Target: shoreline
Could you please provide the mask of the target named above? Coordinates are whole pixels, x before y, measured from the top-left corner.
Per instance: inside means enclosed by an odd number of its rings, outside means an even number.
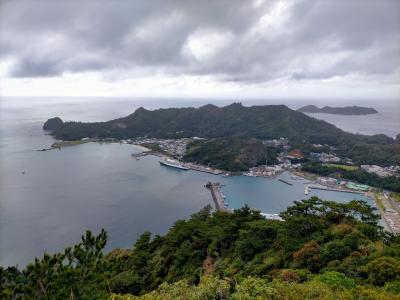
[[[153,151],[151,149],[141,145],[137,144],[129,144],[131,145],[138,148],[142,150],[142,153],[149,152]]]
[[[374,188],[368,192],[363,192],[344,189],[335,187],[333,189],[330,185],[319,184],[322,186],[321,190],[330,191],[331,188],[333,192],[355,193],[363,195],[373,200],[379,212],[379,214],[387,230],[395,233],[400,231],[400,219],[399,214],[395,215],[392,213],[388,213],[387,209],[392,210],[392,205],[388,206],[382,192],[377,192]],[[121,144],[131,145],[137,148],[140,152],[131,154],[133,156],[138,158],[143,156],[152,155],[160,157],[167,157],[175,159],[172,155],[153,150],[140,144],[126,143],[116,140],[111,141],[109,140],[97,140],[90,139],[86,140],[66,141],[55,141],[50,148],[39,149],[35,151],[41,151],[60,150],[64,147],[69,147],[76,146],[87,143],[110,144]],[[273,176],[259,176],[255,175],[249,177],[257,177],[280,180],[277,178],[285,171],[304,180],[312,181],[308,184],[315,184],[315,181],[318,176],[317,175],[299,170],[295,170],[283,170]],[[198,172],[205,172],[210,174],[226,176],[232,176],[231,173],[225,170],[221,170],[208,167],[189,162],[182,162],[192,170]],[[240,176],[246,176],[244,171]]]

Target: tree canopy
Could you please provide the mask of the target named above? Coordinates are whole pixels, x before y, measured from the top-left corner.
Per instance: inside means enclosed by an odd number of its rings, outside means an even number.
[[[213,212],[210,205],[192,215],[190,219],[176,221],[164,237],[146,232],[142,234],[131,249],[117,249],[103,255],[107,235],[105,231],[96,236],[88,231],[82,238],[82,242],[60,253],[46,254],[21,270],[14,267],[0,268],[0,299],[132,299],[282,299],[329,299],[333,298],[348,299],[375,299],[399,299],[400,287],[400,238],[384,231],[378,224],[379,218],[372,207],[361,201],[352,201],[348,203],[338,203],[313,197],[310,199],[296,202],[280,215],[285,221],[267,220],[259,212],[246,206],[231,213],[223,212]]]

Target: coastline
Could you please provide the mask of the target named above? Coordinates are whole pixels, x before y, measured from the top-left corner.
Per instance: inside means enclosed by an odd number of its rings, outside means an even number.
[[[318,183],[321,187],[321,190],[350,193],[358,193],[363,194],[373,200],[378,210],[386,229],[394,233],[400,232],[400,219],[398,210],[394,208],[393,204],[389,205],[389,200],[385,199],[385,194],[374,189],[368,192],[360,192]],[[172,155],[163,151],[156,151],[140,144],[130,143],[118,140],[109,140],[83,139],[85,140],[67,141],[55,141],[51,146],[51,148],[38,150],[36,151],[45,151],[58,149],[61,150],[61,148],[75,146],[91,142],[100,144],[105,143],[125,144],[134,146],[140,151],[131,155],[137,159],[143,156],[152,155],[162,157],[168,157],[174,159],[176,158]],[[184,162],[182,163],[191,170],[199,172],[204,172],[216,175],[228,176],[232,176],[232,173],[225,170],[221,170],[206,166],[199,165],[191,162]],[[283,170],[273,176],[262,176],[252,175],[255,177],[260,177],[280,180],[276,178],[283,172],[286,171],[293,175],[301,178],[310,181],[308,184],[316,183],[317,175],[299,170],[291,169],[287,170]],[[246,176],[245,171],[240,175]],[[310,189],[314,187],[309,186],[306,188]]]
[[[142,150],[142,154],[144,152],[148,152],[152,151],[151,149],[146,147],[142,145],[136,144],[130,144],[133,146],[141,150]]]

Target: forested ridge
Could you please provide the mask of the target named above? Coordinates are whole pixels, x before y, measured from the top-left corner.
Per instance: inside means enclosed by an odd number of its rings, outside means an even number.
[[[335,147],[337,154],[346,157],[352,158],[355,163],[367,164],[391,165],[400,163],[400,145],[398,141],[382,134],[371,136],[347,133],[331,124],[308,116],[300,112],[292,110],[283,105],[271,105],[246,107],[237,102],[224,107],[218,107],[210,104],[197,108],[173,108],[150,110],[139,108],[133,113],[126,117],[106,122],[89,123],[73,122],[64,122],[52,128],[52,133],[56,138],[64,140],[75,140],[87,137],[96,138],[113,138],[124,139],[142,137],[167,138],[200,137],[211,139],[216,142],[216,147],[222,148],[218,140],[241,139],[256,139],[260,140],[284,137],[289,139],[291,144],[301,149],[308,149],[313,143],[327,144]],[[206,152],[209,145],[205,144],[204,148],[197,153],[202,154],[202,158],[213,153]],[[230,151],[225,148],[221,151]],[[197,148],[202,148],[200,143]],[[239,154],[242,149],[238,149]]]
[[[102,251],[107,241],[107,234],[103,230],[97,237],[88,231],[82,238],[82,242],[57,254],[45,254],[43,258],[37,259],[22,270],[13,267],[0,269],[0,299],[7,299],[400,299],[400,237],[385,232],[377,223],[379,219],[372,208],[362,201],[343,203],[321,200],[314,197],[308,200],[296,202],[280,215],[285,221],[267,220],[257,211],[244,207],[233,212],[213,212],[209,206],[194,214],[187,220],[178,220],[163,237],[145,232],[138,238],[132,249],[116,249],[104,255]]]

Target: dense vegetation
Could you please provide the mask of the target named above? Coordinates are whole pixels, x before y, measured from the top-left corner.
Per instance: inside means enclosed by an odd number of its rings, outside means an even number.
[[[395,140],[384,135],[365,136],[347,133],[326,122],[312,118],[300,112],[294,111],[283,105],[274,105],[245,107],[238,103],[236,103],[223,107],[219,107],[212,105],[206,105],[199,108],[173,108],[150,111],[140,107],[132,114],[126,117],[106,122],[93,123],[65,122],[56,127],[51,133],[57,138],[64,140],[74,140],[86,137],[99,138],[132,138],[139,137],[174,138],[191,137],[195,136],[207,138],[216,138],[269,139],[283,137],[289,138],[290,142],[302,149],[307,149],[312,143],[328,144],[337,148],[336,152],[340,155],[351,158],[357,163],[387,165],[400,163],[400,145]],[[230,152],[228,148],[221,148],[222,142],[219,146],[221,151]],[[207,156],[211,153],[201,152]],[[236,164],[232,160],[230,164]],[[207,160],[205,157],[200,160]]]
[[[15,268],[0,268],[0,299],[105,299],[111,297],[115,299],[400,299],[400,238],[386,233],[377,225],[378,217],[365,202],[355,201],[346,204],[324,201],[314,197],[294,204],[281,214],[285,221],[266,220],[258,212],[245,207],[232,213],[222,212],[211,213],[211,208],[207,207],[195,214],[188,221],[178,220],[165,236],[156,236],[152,238],[150,233],[146,232],[140,236],[131,250],[115,250],[105,255],[101,254],[107,238],[104,230],[96,237],[87,231],[81,243],[60,253],[52,255],[45,254],[42,259],[37,259],[22,271]]]
[[[400,177],[391,176],[387,177],[380,177],[373,173],[369,173],[361,169],[353,170],[347,170],[341,167],[337,167],[333,165],[327,166],[317,162],[313,162],[302,165],[302,169],[305,171],[310,172],[324,176],[329,176],[337,178],[341,178],[355,181],[372,186],[397,192],[400,192]]]
[[[256,139],[230,138],[221,138],[217,139],[212,139],[205,141],[198,141],[189,145],[185,156],[185,160],[213,166],[220,169],[232,171],[245,171],[252,167],[265,163],[272,164],[276,163],[277,149],[265,146],[261,141]]]
[[[54,118],[49,119],[44,123],[43,128],[44,130],[48,130],[50,131],[54,130],[63,124],[63,121],[58,117],[56,117]]]

